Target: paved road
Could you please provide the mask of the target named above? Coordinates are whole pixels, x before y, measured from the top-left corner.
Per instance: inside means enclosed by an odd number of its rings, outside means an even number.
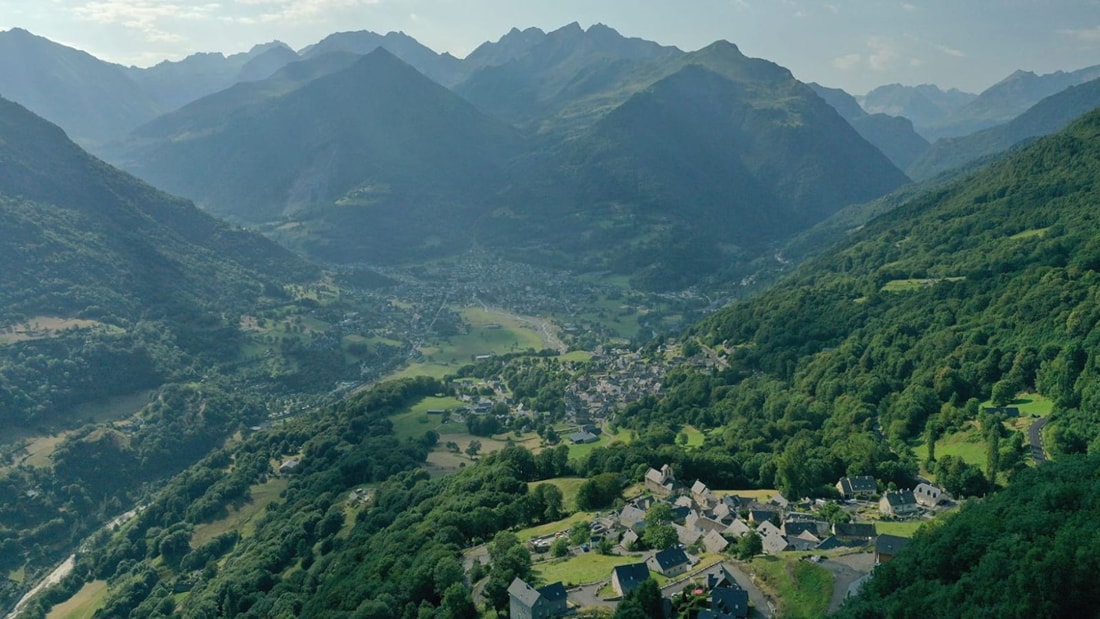
[[[1046,416],[1037,420],[1030,425],[1028,429],[1028,436],[1032,454],[1034,460],[1038,463],[1046,461],[1047,457],[1042,444],[1042,439],[1041,432],[1043,428],[1049,420]]]
[[[852,583],[861,578],[872,570],[874,566],[873,553],[859,553],[830,558],[822,561],[821,566],[829,570],[833,577],[833,591],[828,610],[830,614],[836,612],[840,607],[847,595]]]

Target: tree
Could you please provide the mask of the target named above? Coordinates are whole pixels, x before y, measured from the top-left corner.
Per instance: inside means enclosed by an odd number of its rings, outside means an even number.
[[[469,443],[465,451],[471,458],[476,458],[482,446],[480,440],[476,439],[472,439]]]
[[[649,525],[648,522],[642,536],[643,541],[650,547],[656,549],[663,549],[670,548],[678,542],[678,537],[675,528],[670,524],[665,524]]]
[[[578,521],[571,526],[569,536],[570,542],[574,545],[580,545],[589,541],[591,537],[591,532],[590,523],[587,521]]]
[[[564,512],[563,505],[564,499],[562,491],[555,485],[548,483],[541,483],[536,486],[533,491],[533,495],[538,506],[541,507],[542,513],[538,515],[546,522],[552,522],[560,519]]]
[[[838,504],[834,501],[829,501],[820,509],[820,514],[833,524],[850,522],[851,516]]]
[[[737,557],[743,560],[747,560],[759,554],[763,551],[762,540],[758,534],[753,531],[751,531],[738,538],[735,548],[735,553]]]
[[[478,613],[472,599],[470,590],[460,583],[454,583],[444,592],[439,608],[442,619],[476,619]]]
[[[569,540],[565,537],[558,537],[552,544],[550,550],[552,556],[560,558],[569,554]]]

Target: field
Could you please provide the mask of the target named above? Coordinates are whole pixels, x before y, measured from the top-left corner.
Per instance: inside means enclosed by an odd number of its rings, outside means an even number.
[[[108,591],[107,582],[103,580],[94,580],[81,588],[74,596],[62,603],[54,606],[52,610],[46,615],[47,619],[90,619],[101,606],[105,600]]]
[[[416,376],[428,376],[440,378],[457,371],[460,367],[474,362],[475,356],[487,354],[503,354],[530,349],[538,350],[547,346],[547,341],[528,325],[517,318],[501,313],[494,313],[478,308],[461,309],[462,318],[469,326],[468,333],[437,340],[427,341],[419,348],[424,360],[409,365],[387,376],[386,380]]]
[[[120,328],[93,320],[71,319],[47,316],[32,317],[25,322],[0,330],[0,345],[32,340],[53,338],[70,329],[96,329],[104,332],[123,333]]]
[[[884,284],[881,289],[882,292],[904,292],[932,286],[942,281],[960,281],[964,279],[963,277],[948,277],[944,278],[917,278],[892,280]]]
[[[687,436],[687,440],[686,447],[699,447],[703,445],[706,435],[701,431],[690,425],[685,425],[681,431]]]
[[[772,592],[780,601],[780,616],[793,618],[804,617],[823,617],[826,613],[832,593],[832,575],[826,569],[808,561],[804,561],[794,557],[770,557],[753,558],[751,566],[762,589]]]
[[[191,541],[192,547],[197,547],[224,533],[237,530],[243,538],[252,534],[254,525],[252,521],[259,514],[271,503],[279,499],[280,493],[288,487],[288,480],[280,477],[273,477],[263,484],[255,485],[251,487],[251,500],[239,508],[232,508],[226,517],[213,522],[197,526],[193,533]]]
[[[935,454],[937,458],[949,455],[960,457],[967,463],[984,468],[986,456],[986,443],[976,422],[968,422],[966,430],[941,437],[936,441]],[[919,463],[927,460],[928,452],[927,443],[923,442],[913,448]]]
[[[569,444],[569,459],[580,459],[586,456],[597,447],[605,447],[610,444],[617,441],[629,444],[633,440],[630,431],[622,430],[613,433],[605,429],[597,442],[582,444]]]
[[[584,478],[574,477],[564,477],[535,482],[529,482],[528,486],[530,490],[536,486],[543,483],[548,483],[557,487],[562,491],[563,497],[564,508],[569,511],[576,509],[576,498],[579,487],[586,481]]]
[[[613,567],[641,561],[641,555],[602,555],[593,551],[567,558],[551,560],[547,562],[534,565],[532,570],[541,578],[542,582],[550,583],[559,582],[575,584],[586,584],[609,578]]]
[[[1008,237],[1014,240],[1020,239],[1024,239],[1043,236],[1049,229],[1048,227],[1026,230]]]

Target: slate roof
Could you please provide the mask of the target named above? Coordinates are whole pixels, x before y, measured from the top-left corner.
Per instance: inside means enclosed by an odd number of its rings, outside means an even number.
[[[873,523],[836,523],[833,528],[834,534],[839,537],[858,538],[870,540],[876,537],[876,531]]]
[[[567,597],[567,592],[561,581],[542,587],[537,590],[540,595],[549,601],[554,602],[566,599]]]
[[[709,552],[723,552],[729,545],[729,541],[725,539],[722,535],[715,531],[708,531],[703,537],[704,545]]]
[[[653,558],[662,571],[666,571],[688,562],[688,558],[682,549],[674,547],[662,550],[655,554]]]
[[[616,577],[622,588],[624,594],[634,589],[646,580],[650,578],[649,568],[645,562],[616,566],[611,573]]]
[[[540,592],[518,577],[515,577],[508,589],[510,596],[514,597],[528,608],[532,608],[536,603],[540,596]]]
[[[916,505],[916,499],[912,491],[905,490],[907,491],[889,492],[885,493],[883,497],[891,507],[895,508],[905,506]]]
[[[886,534],[882,534],[877,537],[875,545],[876,554],[895,555],[906,547],[909,543],[909,539],[898,536]]]
[[[749,605],[748,592],[739,588],[718,588],[711,591],[711,612],[713,617],[724,619],[737,619],[749,617]],[[699,617],[705,616],[700,613]]]
[[[873,476],[853,476],[843,478],[837,483],[844,495],[871,494],[877,493],[877,485]]]

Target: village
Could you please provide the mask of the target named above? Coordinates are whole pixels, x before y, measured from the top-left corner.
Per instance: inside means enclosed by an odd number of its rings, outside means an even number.
[[[922,482],[912,490],[882,492],[874,479],[867,476],[844,477],[835,484],[840,501],[809,500],[791,501],[776,492],[765,498],[753,498],[726,491],[713,491],[699,480],[689,485],[681,483],[667,464],[660,469],[649,468],[641,491],[617,510],[599,514],[586,524],[590,529],[583,543],[569,546],[563,557],[538,559],[534,571],[540,574],[540,565],[562,561],[575,563],[577,573],[588,552],[634,559],[614,566],[594,582],[553,582],[539,586],[517,578],[509,588],[511,617],[517,618],[556,617],[602,607],[611,609],[650,578],[657,580],[668,618],[674,605],[682,606],[688,597],[703,619],[727,619],[777,615],[778,604],[773,591],[759,580],[745,560],[755,555],[790,556],[824,566],[834,578],[830,610],[835,610],[847,595],[852,595],[875,566],[888,562],[908,545],[907,537],[878,531],[884,522],[921,523],[956,505],[940,488]],[[564,546],[569,530],[530,539],[529,545],[536,557],[545,557],[555,545]],[[675,534],[666,547],[653,548],[645,542],[659,537],[645,534],[647,527],[670,527]]]

